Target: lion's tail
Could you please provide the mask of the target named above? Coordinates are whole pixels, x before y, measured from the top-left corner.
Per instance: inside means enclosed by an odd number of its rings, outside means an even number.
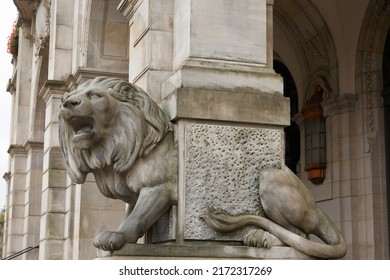
[[[201,217],[213,230],[221,232],[228,232],[239,229],[245,226],[252,225],[257,226],[273,234],[286,244],[305,254],[316,258],[327,259],[339,259],[346,255],[346,244],[340,233],[339,244],[325,244],[311,241],[291,232],[270,220],[260,216],[250,215],[232,216],[219,212],[210,212],[201,216]]]

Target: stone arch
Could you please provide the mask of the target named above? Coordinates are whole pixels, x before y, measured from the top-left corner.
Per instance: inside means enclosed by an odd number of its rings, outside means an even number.
[[[319,12],[310,1],[296,0],[279,0],[275,1],[274,12],[274,43],[275,57],[281,59],[291,72],[297,84],[297,88],[299,95],[299,107],[301,109],[305,101],[309,98],[313,88],[313,81],[321,80],[328,92],[329,96],[333,95],[337,95],[338,83],[338,66],[334,42],[326,23]]]
[[[117,1],[109,0],[87,0],[78,2],[75,8],[79,15],[84,15],[78,17],[76,21],[76,37],[75,48],[76,52],[73,53],[73,71],[80,67],[96,68],[102,71],[109,71],[114,63],[118,73],[122,72],[125,73],[128,71],[129,49],[128,43],[129,37],[129,28],[127,19],[117,12]]]
[[[323,98],[328,99],[337,96],[339,87],[338,74],[338,64],[335,45],[332,36],[325,20],[315,6],[311,1],[297,0],[277,0],[274,6],[274,58],[284,63],[289,70],[296,84],[298,95],[298,113],[291,118],[299,126],[300,136],[300,161],[297,167],[297,173],[303,180],[306,178],[302,166],[305,158],[304,139],[304,127],[303,116],[301,112],[304,105],[310,98],[314,92],[315,85],[320,85],[325,92]],[[329,183],[329,175],[326,182]]]
[[[369,4],[364,17],[358,42],[356,57],[356,90],[359,97],[357,107],[362,123],[365,162],[369,163],[372,172],[371,179],[364,187],[364,193],[371,193],[376,194],[372,197],[371,206],[374,210],[371,217],[366,218],[371,220],[370,226],[375,233],[376,238],[371,242],[375,248],[375,258],[389,258],[389,241],[390,223],[388,219],[390,215],[389,206],[390,179],[388,173],[385,169],[386,161],[385,132],[385,125],[390,125],[385,123],[383,98],[382,97],[384,84],[383,67],[383,58],[386,39],[389,33],[390,25],[390,1],[386,0],[371,0]]]
[[[375,104],[381,104],[380,96],[383,89],[382,78],[382,60],[387,33],[390,27],[390,1],[386,0],[377,1],[371,0],[364,18],[358,44],[356,61],[356,86],[357,92],[362,98],[361,106],[364,113],[365,132],[375,132],[378,128],[380,124],[375,119],[373,111]]]

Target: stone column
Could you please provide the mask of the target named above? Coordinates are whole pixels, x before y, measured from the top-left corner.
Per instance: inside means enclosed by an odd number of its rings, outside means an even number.
[[[26,176],[25,199],[23,241],[23,248],[32,247],[39,245],[39,233],[41,213],[41,201],[42,179],[43,149],[43,142],[26,141],[24,145],[27,155]],[[38,259],[38,250],[33,250],[23,255],[23,259]]]
[[[74,11],[74,0],[51,0],[50,17],[50,32],[49,55],[48,76],[48,80],[60,80],[65,81],[68,77],[72,68],[72,53],[73,33]]]
[[[73,186],[72,200],[74,203],[71,209],[69,219],[74,220],[66,227],[72,231],[70,233],[72,242],[71,246],[72,254],[67,257],[76,260],[81,260],[92,259],[96,257],[96,249],[93,245],[93,239],[100,233],[106,230],[115,230],[121,222],[125,214],[125,204],[123,201],[110,199],[103,196],[98,189],[93,175],[89,174],[86,180],[82,185],[78,184]]]
[[[274,0],[268,0],[266,1],[267,5],[266,17],[267,23],[266,21],[267,29],[267,67],[273,69],[273,54],[274,50],[273,45],[273,10]]]
[[[25,188],[26,176],[26,152],[22,145],[11,145],[8,151],[10,155],[10,165],[9,188],[7,196],[7,214],[6,212],[7,220],[7,236],[5,236],[7,247],[6,246],[5,256],[8,256],[23,249],[23,237],[24,215]]]
[[[161,87],[161,106],[168,111],[175,126],[179,156],[178,181],[178,204],[171,212],[170,217],[155,226],[151,241],[156,242],[174,241],[177,246],[192,246],[200,241],[215,242],[221,245],[241,241],[245,232],[239,231],[232,234],[221,234],[213,231],[198,217],[210,209],[221,210],[233,215],[248,213],[262,215],[262,208],[259,201],[257,175],[260,170],[269,167],[280,167],[284,164],[283,145],[283,127],[289,125],[289,100],[283,97],[283,79],[272,70],[272,1],[260,0],[173,0],[172,33],[172,71]],[[254,256],[261,257],[261,253],[232,249],[230,255],[213,248],[204,250],[205,247],[190,248],[182,248],[185,253],[176,248],[167,251],[166,256],[237,257]],[[161,3],[166,1],[128,1],[122,0],[120,7],[125,7],[130,19],[134,19],[143,5]],[[142,249],[135,253],[138,247],[133,245],[129,251],[123,250],[131,255],[142,253],[154,256],[165,255]],[[143,19],[152,19],[152,13],[145,9]],[[149,49],[140,49],[138,56],[146,56]],[[169,51],[168,42],[158,46]],[[133,64],[130,58],[130,73]]]
[[[48,75],[48,80],[42,89],[39,96],[46,103],[45,117],[43,160],[42,199],[40,234],[40,246],[39,259],[63,259],[64,255],[65,224],[67,176],[65,164],[59,144],[58,133],[58,118],[59,108],[62,96],[67,90],[64,81],[68,79],[72,68],[72,53],[74,10],[74,0],[53,0],[50,6],[50,25]]]
[[[12,123],[10,140],[11,144],[23,145],[25,141],[29,138],[29,117],[31,93],[31,72],[33,52],[33,46],[29,38],[31,26],[29,22],[23,22],[19,30],[20,33],[19,38],[18,56],[15,65],[17,78],[14,85],[15,91],[13,102]]]
[[[172,28],[173,12],[173,0],[167,0],[163,1],[159,0],[140,0],[134,1],[122,0],[117,9],[129,20],[130,37],[129,48],[130,56],[129,61],[129,81],[136,84],[142,88],[156,101],[161,100],[161,86],[171,72],[172,68]]]
[[[8,237],[8,219],[9,211],[6,211],[4,217],[4,225],[2,235],[0,239],[1,240],[0,247],[1,254],[1,258],[5,258],[6,257]],[[7,195],[6,200],[5,209],[8,209],[9,205],[9,201],[8,197],[10,186],[10,172],[6,172],[3,176],[3,178],[6,182],[6,191]]]
[[[179,155],[179,167],[178,206],[176,232],[172,233],[178,242],[186,242],[193,240],[241,241],[244,235],[242,231],[227,235],[213,232],[199,219],[200,215],[211,209],[224,211],[236,215],[248,213],[262,215],[262,209],[258,196],[258,184],[255,176],[261,170],[268,167],[280,167],[284,164],[283,149],[283,127],[289,124],[289,107],[288,100],[282,96],[283,85],[282,78],[272,70],[272,43],[266,40],[272,37],[267,32],[272,31],[272,22],[267,22],[272,16],[272,2],[249,0],[242,1],[226,0],[209,1],[203,0],[174,1],[173,37],[173,72],[163,85],[162,94],[164,98],[162,105],[170,114],[172,119],[177,125],[177,132]]]
[[[267,67],[272,59],[272,41],[268,42],[266,38],[271,37],[266,31],[272,32],[272,20],[268,26],[266,20],[272,18],[271,2],[267,7],[267,1],[246,0],[242,1],[227,0],[207,1],[181,0],[183,1],[174,1],[173,34],[173,67],[174,71],[166,83],[162,95],[170,94],[175,88],[186,87],[198,87],[232,89],[239,87],[266,92],[280,92],[282,84],[271,68]]]
[[[66,90],[64,83],[60,82],[48,81],[40,93],[40,97],[44,100],[46,104],[43,158],[42,200],[41,212],[40,241],[40,250],[39,259],[63,259],[64,250],[64,246],[66,202],[67,176],[65,164],[59,144],[58,133],[58,115],[60,106],[61,98]]]
[[[10,147],[8,151],[10,158],[9,191],[7,195],[7,231],[6,242],[7,246],[5,256],[8,256],[23,249],[24,213],[25,198],[26,176],[27,155],[23,145],[29,136],[28,130],[30,102],[31,77],[32,49],[32,45],[29,36],[31,25],[29,21],[20,19],[18,23],[19,29],[19,39],[18,56],[14,63],[15,73],[16,79],[11,82],[9,89],[13,95],[12,114],[12,122],[10,134]]]

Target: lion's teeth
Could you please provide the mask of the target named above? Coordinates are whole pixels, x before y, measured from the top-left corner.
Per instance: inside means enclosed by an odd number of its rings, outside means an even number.
[[[75,131],[75,134],[79,134],[86,133],[90,132],[91,128],[92,127],[87,126],[85,127],[83,127],[77,131]]]

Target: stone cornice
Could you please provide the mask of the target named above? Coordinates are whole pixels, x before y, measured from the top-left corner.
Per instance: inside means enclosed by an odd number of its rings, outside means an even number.
[[[16,155],[26,155],[26,151],[23,145],[16,144],[12,144],[8,147],[10,148],[6,151],[11,155],[9,156],[14,157]]]
[[[38,94],[38,97],[41,97],[45,102],[46,104],[53,96],[53,95],[57,94],[59,98],[63,95],[63,93],[67,91],[67,88],[64,81],[56,80],[47,80],[44,85],[41,89]]]
[[[28,154],[32,152],[33,151],[43,151],[44,143],[41,141],[39,141],[27,140],[24,144],[23,146]]]
[[[133,15],[135,10],[136,10],[136,6],[138,7],[143,0],[122,0],[119,4],[117,8],[118,12],[122,13],[129,21]]]
[[[11,157],[14,157],[16,155],[25,155],[31,153],[32,151],[43,150],[43,147],[44,145],[42,141],[27,140],[23,145],[17,144],[11,144],[7,152],[9,153]]]
[[[324,111],[324,116],[331,116],[337,114],[354,111],[355,109],[358,98],[358,96],[354,94],[343,94],[341,95],[329,98],[326,100],[322,102],[322,104]]]
[[[64,93],[75,89],[78,85],[87,80],[100,76],[113,77],[128,80],[128,72],[116,72],[100,71],[93,68],[88,68],[84,67],[82,68],[78,68],[76,72],[68,77],[66,81],[58,80],[47,80],[39,92],[38,97],[42,98],[46,103],[53,97],[61,98]]]
[[[55,95],[60,99],[64,93],[75,89],[78,85],[87,80],[100,76],[120,78],[127,81],[129,74],[127,73],[110,72],[106,71],[100,71],[93,68],[88,68],[84,67],[82,68],[78,68],[74,75],[69,75],[66,81],[56,80],[47,80],[39,92],[37,97],[41,97],[46,103]]]
[[[100,76],[120,78],[124,80],[128,80],[128,73],[126,72],[120,73],[104,71],[100,71],[93,68],[81,67],[83,68],[78,68],[76,72],[72,75],[70,75],[68,79],[64,83],[68,91],[74,90],[77,86],[87,80]]]

